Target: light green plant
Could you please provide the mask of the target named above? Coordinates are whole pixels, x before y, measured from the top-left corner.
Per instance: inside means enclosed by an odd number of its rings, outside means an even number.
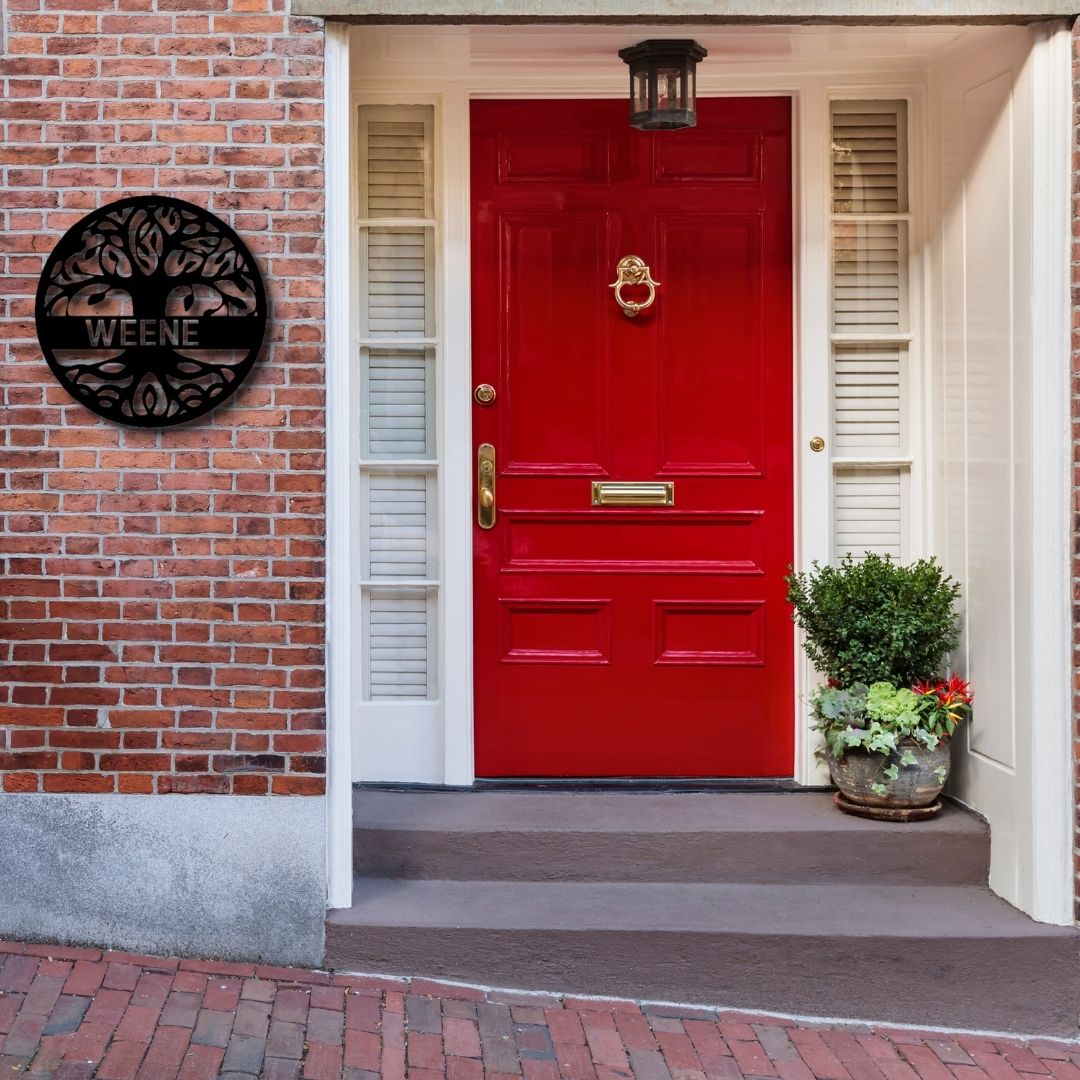
[[[810,700],[815,722],[813,728],[823,734],[827,748],[836,757],[841,757],[850,748],[859,747],[888,756],[897,752],[900,756],[899,765],[916,765],[916,759],[909,746],[901,745],[906,740],[913,740],[932,750],[939,744],[939,736],[926,728],[926,708],[920,696],[906,688],[899,688],[883,680],[869,686],[859,683],[847,688],[828,686],[819,687],[812,692]]]

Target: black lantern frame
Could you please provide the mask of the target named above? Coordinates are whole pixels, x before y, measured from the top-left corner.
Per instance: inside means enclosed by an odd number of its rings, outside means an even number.
[[[672,130],[696,126],[696,66],[707,54],[707,50],[695,41],[688,39],[650,39],[620,50],[619,56],[630,68],[631,126],[644,130]]]

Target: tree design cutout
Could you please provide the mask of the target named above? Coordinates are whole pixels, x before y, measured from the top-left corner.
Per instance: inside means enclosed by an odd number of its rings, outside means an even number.
[[[49,367],[72,397],[99,415],[124,424],[148,427],[172,426],[204,415],[234,393],[256,362],[266,324],[265,294],[260,274],[243,242],[227,225],[199,206],[165,196],[141,196],[117,201],[86,216],[64,235],[46,262],[37,293],[36,318],[39,341]]]

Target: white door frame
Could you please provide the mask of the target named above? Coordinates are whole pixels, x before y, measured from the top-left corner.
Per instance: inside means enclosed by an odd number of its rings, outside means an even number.
[[[407,762],[400,780],[466,787],[473,782],[471,357],[469,315],[469,101],[475,97],[620,97],[626,95],[625,71],[614,56],[602,63],[553,64],[550,57],[521,58],[497,68],[472,65],[463,27],[422,27],[422,36],[439,47],[426,60],[407,48],[398,55],[384,44],[370,65],[350,63],[350,29],[329,22],[326,40],[328,471],[328,877],[331,906],[347,906],[351,892],[351,793],[354,725],[358,722],[357,664],[359,634],[354,611],[355,554],[351,549],[355,494],[355,419],[350,408],[355,353],[349,313],[353,309],[355,192],[351,175],[356,103],[432,104],[436,112],[436,194],[442,237],[438,259],[437,312],[444,342],[438,386],[439,494],[442,573],[439,644],[440,770],[409,776]],[[829,334],[829,97],[904,97],[909,101],[913,130],[920,130],[926,79],[925,66],[895,64],[878,73],[850,60],[847,71],[794,60],[728,68],[704,63],[699,70],[699,92],[704,95],[778,95],[793,101],[794,350],[795,564],[831,560],[831,456],[808,451],[810,435],[830,435],[832,409]],[[797,649],[793,775],[804,785],[827,780],[814,756],[804,701],[814,675]],[[913,412],[914,491],[906,534],[913,558],[927,552],[930,504],[922,478],[927,444],[922,417]],[[923,141],[912,139],[911,186],[915,224],[924,205]],[[912,260],[912,297],[922,297],[926,287],[920,260]],[[922,351],[913,348],[914,399],[922,393]],[[371,27],[353,33],[408,35],[411,27]],[[611,34],[611,27],[575,26],[574,35]],[[647,28],[623,29],[624,36],[648,36]],[[1067,832],[1072,808],[1063,808]]]

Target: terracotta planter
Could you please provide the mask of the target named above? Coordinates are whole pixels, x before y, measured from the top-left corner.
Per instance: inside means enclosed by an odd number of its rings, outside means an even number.
[[[901,751],[887,756],[860,748],[851,748],[840,759],[828,752],[826,756],[832,779],[847,800],[860,805],[893,808],[912,808],[929,806],[935,802],[947,779],[950,765],[949,741],[943,739],[933,751],[911,740],[901,744],[902,748],[910,749],[918,761],[915,765],[900,765]],[[893,764],[898,766],[897,780],[890,779],[884,772]],[[886,792],[880,795],[873,790],[874,783],[884,785]],[[937,770],[944,766],[943,780],[939,780]]]

